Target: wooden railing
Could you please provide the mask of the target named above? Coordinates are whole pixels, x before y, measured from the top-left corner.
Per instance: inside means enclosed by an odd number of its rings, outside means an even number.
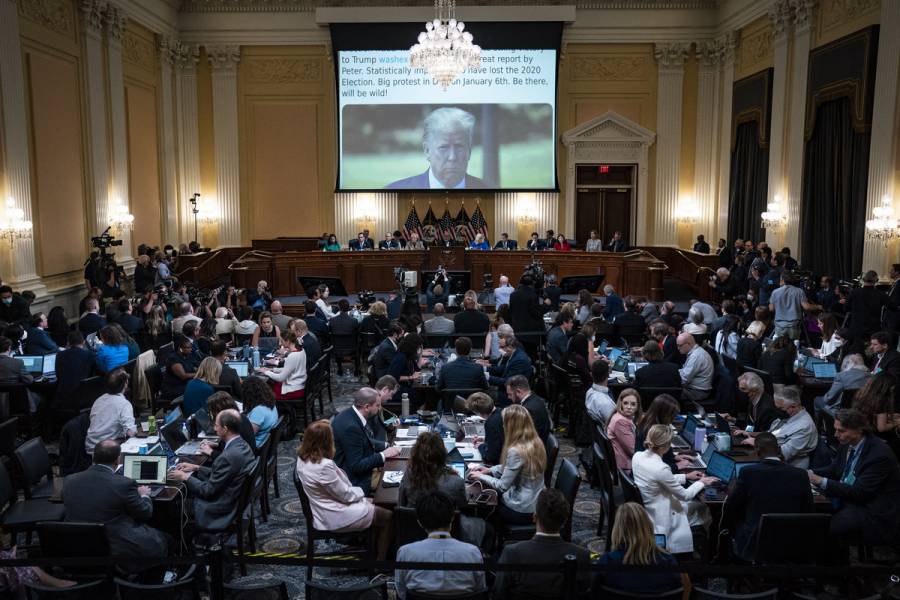
[[[690,288],[697,299],[710,300],[714,298],[713,290],[708,284],[710,277],[715,275],[715,270],[718,266],[718,257],[714,255],[703,254],[667,246],[642,247],[640,248],[665,263],[668,267],[667,276],[678,279]]]
[[[248,248],[224,248],[210,252],[179,256],[179,271],[175,274],[178,279],[190,285],[201,287],[208,287],[228,282],[230,278],[229,265],[237,258],[247,252]]]

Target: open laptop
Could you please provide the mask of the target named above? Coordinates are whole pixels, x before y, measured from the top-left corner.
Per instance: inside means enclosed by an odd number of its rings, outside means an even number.
[[[743,462],[735,462],[735,470],[734,477],[737,478],[741,471],[748,466],[753,465],[759,464],[759,461],[747,461]]]
[[[691,464],[684,469],[701,470],[707,469],[709,461],[714,453],[717,451],[717,445],[713,442],[709,442],[702,455],[695,455],[690,458]]]
[[[633,380],[637,371],[642,368],[648,364],[647,362],[629,362],[628,365],[628,369],[627,374],[629,379]]]
[[[707,465],[706,476],[711,477],[716,477],[721,482],[713,485],[716,487],[726,487],[731,481],[734,475],[736,461],[732,458],[720,452],[714,452],[710,457]]]
[[[447,455],[446,464],[452,469],[465,481],[465,460],[458,448],[453,448]]]
[[[820,364],[826,363],[829,361],[815,357],[803,354],[799,355],[799,364],[800,368],[805,370],[812,371],[815,364]]]
[[[483,422],[478,423],[472,422],[466,422],[467,416],[464,411],[456,410],[461,406],[465,406],[466,402],[465,398],[457,395],[454,400],[452,411],[455,420],[463,430],[466,437],[471,437],[475,436],[484,437],[485,431]]]
[[[43,371],[44,356],[36,355],[24,355],[16,357],[24,363],[26,371],[27,371],[33,375],[41,375]]]
[[[165,486],[169,462],[167,456],[163,455],[124,455],[123,460],[123,474],[140,485],[148,485],[151,489],[151,497],[158,495]]]
[[[688,415],[685,420],[684,425],[679,436],[673,436],[672,447],[676,450],[685,450],[693,448],[695,431],[699,424],[699,422],[694,415]]]
[[[193,456],[200,453],[200,446],[202,442],[198,440],[192,441],[187,439],[182,430],[183,420],[177,420],[163,426],[160,430],[160,434],[171,449],[173,449],[176,456]]]
[[[624,373],[628,373],[629,364],[628,360],[623,356],[619,356],[613,363],[613,367],[609,370]]]
[[[246,361],[240,360],[242,361],[226,361],[224,365],[231,367],[237,374],[241,379],[243,379],[249,376],[249,363]]]
[[[816,379],[834,379],[837,373],[836,367],[833,363],[817,363],[812,365],[813,374]]]
[[[43,379],[56,379],[56,361],[57,353],[45,355],[43,358],[43,363],[41,377]]]
[[[602,352],[608,359],[612,364],[620,357],[624,354],[624,350],[617,348],[610,348]]]

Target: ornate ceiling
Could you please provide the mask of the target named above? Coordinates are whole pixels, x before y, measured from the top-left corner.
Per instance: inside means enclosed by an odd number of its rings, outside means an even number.
[[[181,0],[180,11],[186,12],[311,12],[320,7],[371,7],[375,6],[396,7],[433,7],[433,0]],[[574,5],[578,8],[587,9],[621,9],[625,8],[644,9],[676,9],[695,8],[702,9],[717,8],[723,0],[511,0],[504,2],[497,0],[456,0],[459,6],[501,6],[505,4],[520,6],[524,5],[541,6]]]

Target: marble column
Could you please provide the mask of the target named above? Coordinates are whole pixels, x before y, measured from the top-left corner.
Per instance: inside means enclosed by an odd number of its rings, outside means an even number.
[[[721,88],[720,133],[718,141],[718,153],[719,157],[718,170],[717,224],[716,240],[720,238],[727,238],[729,201],[732,123],[733,89],[735,66],[735,53],[738,36],[733,30],[716,39],[721,53]],[[713,243],[712,237],[709,242],[712,247]]]
[[[87,104],[86,109],[87,115],[89,146],[89,164],[91,188],[88,205],[88,234],[97,235],[108,226],[109,180],[108,151],[107,102],[103,42],[103,10],[105,3],[100,0],[82,0],[81,5],[84,27],[84,71]]]
[[[240,46],[207,46],[207,56],[212,69],[212,88],[213,104],[217,203],[219,208],[219,233],[220,247],[241,246],[240,182],[239,169],[238,122],[237,67],[240,57]]]
[[[107,34],[107,75],[109,94],[110,122],[112,147],[112,169],[110,202],[123,205],[132,213],[129,189],[128,149],[128,138],[125,101],[125,91],[122,58],[122,46],[121,42],[127,22],[127,17],[120,8],[112,4],[107,4],[104,14]],[[116,234],[124,242],[117,252],[117,261],[127,268],[133,266],[131,231],[123,231]]]
[[[897,122],[898,75],[900,75],[900,2],[883,0],[881,6],[879,43],[875,82],[873,114],[869,159],[866,219],[872,218],[873,207],[880,206],[882,196],[886,195],[893,198],[896,213],[900,198],[897,198],[894,180],[898,143],[896,136]],[[889,247],[880,242],[867,240],[864,247],[863,270],[875,270],[882,274],[886,273],[891,263],[896,261],[896,245],[890,253]]]
[[[773,203],[777,195],[782,199],[781,211],[786,210],[785,199],[785,128],[788,110],[789,40],[792,18],[790,0],[776,0],[770,7],[768,14],[772,24],[774,36],[773,41],[774,66],[773,73],[767,195],[767,203]],[[780,230],[766,231],[766,236],[770,246],[779,248],[783,240],[779,239]],[[796,229],[796,220],[792,225]]]
[[[787,211],[787,225],[784,235],[784,245],[790,248],[795,258],[802,263],[800,243],[800,219],[802,199],[804,140],[809,55],[816,0],[792,0],[794,38],[793,36],[792,48],[790,93],[786,143],[787,154],[785,206],[781,209]]]
[[[179,43],[173,49],[174,63],[177,69],[175,84],[177,123],[179,185],[177,191],[175,215],[167,215],[167,220],[175,219],[178,226],[172,234],[174,239],[190,239],[193,235],[193,223],[188,200],[193,194],[201,192],[199,150],[197,79],[196,67],[199,61],[199,46]]]
[[[684,66],[691,47],[690,43],[678,42],[655,44],[654,55],[658,65],[657,128],[655,211],[654,227],[655,234],[653,243],[657,245],[674,245],[676,241],[676,225],[674,215],[680,196],[679,176],[682,128],[682,110]]]
[[[717,125],[720,120],[719,115],[722,109],[719,81],[719,67],[722,57],[721,49],[715,39],[697,43],[696,55],[699,62],[695,154],[694,196],[700,211],[700,222],[696,225],[694,233],[701,233],[710,241],[716,238],[717,212],[716,193]]]
[[[175,119],[174,115],[175,93],[173,86],[173,66],[177,41],[170,37],[160,37],[158,47],[160,61],[161,133],[161,164],[160,174],[163,211],[162,220],[162,239],[168,243],[184,239],[178,236],[178,214],[177,165],[175,141]]]
[[[2,149],[2,169],[5,174],[6,187],[0,199],[0,206],[5,205],[6,198],[13,198],[14,207],[24,211],[24,219],[34,222],[31,190],[25,86],[16,0],[0,0],[0,105],[2,109],[0,113],[0,145]],[[41,282],[36,271],[34,241],[33,237],[14,241],[11,246],[5,241],[0,241],[0,246],[8,250],[8,262],[4,265],[3,280],[18,290],[31,288],[37,296],[46,296],[46,288]]]

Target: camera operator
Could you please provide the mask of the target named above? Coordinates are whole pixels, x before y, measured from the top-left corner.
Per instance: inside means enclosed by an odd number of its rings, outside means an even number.
[[[434,278],[428,285],[426,291],[426,298],[427,312],[432,313],[434,308],[435,304],[440,303],[446,306],[448,302],[450,293],[450,281],[445,268],[441,265],[436,272]]]
[[[171,283],[173,278],[170,266],[170,258],[167,253],[175,251],[168,245],[166,252],[157,251],[154,257],[153,266],[156,272],[155,277],[154,284],[157,285],[163,284],[167,285]]]
[[[156,274],[155,268],[151,265],[150,257],[145,254],[140,254],[137,258],[137,262],[133,276],[134,289],[137,294],[143,294],[149,289],[153,287]]]
[[[725,299],[730,299],[739,294],[739,287],[736,279],[727,268],[721,267],[716,270],[716,274],[709,277],[709,287],[714,289],[720,302]]]
[[[101,266],[101,261],[100,252],[95,250],[90,253],[88,261],[85,263],[84,272],[84,278],[85,288],[90,291],[93,288],[100,288],[103,280]]]
[[[560,299],[562,292],[561,288],[557,285],[556,276],[552,274],[545,275],[545,285],[543,292],[544,303],[550,312],[558,312],[560,305]]]
[[[881,323],[882,309],[894,310],[898,308],[897,304],[884,292],[875,287],[879,279],[877,272],[870,270],[865,273],[862,278],[862,287],[854,289],[847,300],[841,299],[841,304],[845,304],[850,317],[849,328],[856,339],[865,336],[869,336],[881,329]]]
[[[255,290],[247,290],[247,302],[255,312],[268,311],[273,298],[266,281],[260,279]]]

